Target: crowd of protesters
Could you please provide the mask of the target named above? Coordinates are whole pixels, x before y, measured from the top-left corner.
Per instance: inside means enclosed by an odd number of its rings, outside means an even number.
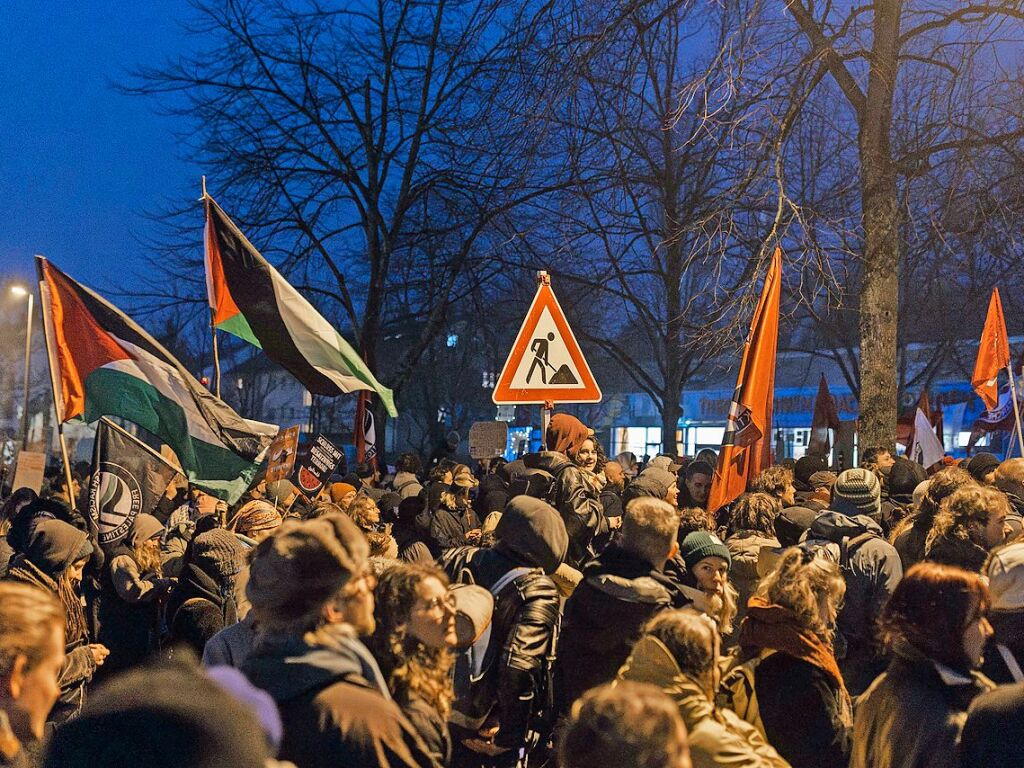
[[[814,455],[764,469],[746,493],[722,509],[706,509],[716,456],[607,457],[592,431],[570,414],[553,415],[542,452],[470,466],[442,457],[426,468],[414,453],[400,455],[390,475],[363,464],[307,499],[288,481],[258,482],[232,508],[196,489],[172,484],[153,514],[138,514],[116,545],[100,546],[73,487],[59,481],[48,495],[17,488],[3,500],[0,523],[0,766],[257,766],[422,768],[545,765],[581,768],[745,766],[779,768],[993,768],[1024,765],[1016,734],[1024,716],[1024,462],[983,454],[927,470],[882,448],[864,450],[860,467],[836,473]]]

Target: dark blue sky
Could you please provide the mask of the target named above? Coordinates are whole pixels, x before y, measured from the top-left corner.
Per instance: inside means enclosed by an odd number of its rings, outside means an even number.
[[[128,82],[127,71],[140,64],[158,64],[191,44],[179,24],[193,13],[186,2],[146,0],[134,3],[4,0],[0,18],[0,259],[0,277],[32,275],[31,254],[42,253],[74,277],[101,290],[129,285],[131,271],[141,269],[139,237],[153,231],[142,212],[158,208],[163,200],[198,196],[200,168],[179,155],[173,133],[183,125],[155,114],[150,100],[118,94],[111,84]]]

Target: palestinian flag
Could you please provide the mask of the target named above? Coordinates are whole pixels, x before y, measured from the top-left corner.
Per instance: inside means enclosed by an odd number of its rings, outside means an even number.
[[[397,417],[392,392],[379,383],[353,348],[314,307],[267,262],[211,197],[206,196],[205,262],[208,294],[214,327],[228,332],[262,349],[269,357],[291,373],[311,394],[332,396],[367,389],[378,394],[389,415]]]
[[[244,420],[223,402],[212,395],[168,351],[126,315],[97,294],[68,277],[42,257],[37,257],[41,301],[58,419],[63,422],[78,417],[90,423],[105,415],[121,417],[151,432],[173,449],[192,484],[233,504],[246,491],[278,427]]]

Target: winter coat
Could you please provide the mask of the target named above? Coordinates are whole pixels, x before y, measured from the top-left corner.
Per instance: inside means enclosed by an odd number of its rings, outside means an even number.
[[[468,506],[462,509],[452,510],[442,505],[434,511],[430,524],[430,538],[436,546],[437,551],[443,551],[468,544],[465,536],[469,531],[480,528],[481,524],[475,512]]]
[[[565,604],[556,665],[556,677],[560,712],[564,712],[586,690],[611,680],[624,662],[647,620],[659,610],[670,606],[671,600],[668,590],[656,577],[657,569],[639,557],[613,544],[585,568],[582,581]]]
[[[875,681],[858,701],[854,721],[854,742],[850,768],[959,768],[957,745],[968,707],[973,699],[994,686],[979,673],[966,674],[940,667],[915,649],[904,646],[898,648],[886,671]]]
[[[562,517],[570,542],[566,562],[578,570],[596,554],[590,546],[594,537],[607,531],[608,527],[596,487],[588,477],[588,473],[574,464],[563,454],[552,451],[544,451],[523,457],[524,464],[531,469],[538,469],[549,473],[553,479],[548,501],[552,504]]]
[[[747,602],[756,589],[760,579],[757,566],[762,547],[777,549],[782,546],[777,538],[768,536],[758,531],[742,530],[732,534],[724,542],[731,555],[731,565],[728,578],[738,592],[737,605],[737,614],[734,620],[735,626],[739,626],[747,611]]]
[[[242,620],[221,630],[207,641],[202,653],[202,662],[206,667],[222,665],[240,668],[256,643],[256,634],[253,615],[250,613]]]
[[[252,683],[270,694],[278,707],[285,730],[278,757],[294,762],[298,768],[336,768],[340,766],[358,766],[368,768],[434,768],[438,763],[432,759],[410,723],[389,696],[380,671],[368,650],[356,638],[338,635],[324,638],[315,645],[309,645],[303,638],[267,635],[247,658],[242,669]]]
[[[988,640],[984,652],[984,660],[981,670],[984,675],[998,685],[1008,684],[1023,681],[1014,677],[1014,673],[999,647],[1002,646],[1010,655],[1020,669],[1024,673],[1024,611],[993,611],[989,612],[988,619],[995,633]]]
[[[1024,682],[1013,685],[1003,686],[980,695],[971,703],[961,737],[961,768],[1020,768],[1022,762],[1020,741],[1017,736],[1024,731]]]
[[[895,548],[881,537],[882,530],[879,524],[866,515],[851,517],[831,510],[817,516],[805,536],[805,543],[816,547],[830,559],[839,564],[846,584],[846,593],[837,621],[839,637],[836,642],[839,665],[851,695],[859,695],[885,668],[885,659],[875,640],[876,620],[903,575],[901,560]]]
[[[172,642],[187,645],[201,658],[207,642],[225,628],[237,622],[237,615],[232,596],[223,594],[216,578],[194,563],[188,563],[185,568],[168,605],[168,617]]]
[[[411,497],[417,496],[422,492],[423,488],[416,475],[406,472],[397,472],[394,477],[391,483],[391,489],[403,499]]]
[[[437,709],[418,697],[414,696],[408,701],[400,705],[401,711],[416,732],[426,750],[436,762],[443,766],[450,765],[452,756],[452,742],[447,721],[440,714]]]
[[[901,560],[902,567],[905,572],[913,565],[924,560],[927,537],[934,521],[934,515],[924,515],[919,512],[904,519],[896,528],[892,535],[891,541]]]
[[[496,531],[498,542],[490,549],[464,547],[445,553],[442,563],[452,582],[471,583],[490,589],[514,569],[529,568],[496,596],[492,618],[491,643],[499,643],[500,653],[497,660],[496,711],[501,726],[495,741],[499,746],[516,749],[523,745],[530,719],[544,704],[540,695],[547,685],[545,661],[556,633],[560,615],[560,594],[550,576],[564,560],[568,546],[568,538],[563,523],[545,502],[518,495],[510,501]]]
[[[729,709],[716,707],[697,681],[683,673],[667,647],[657,638],[646,636],[639,640],[618,675],[619,679],[655,685],[671,697],[678,707],[687,729],[690,754],[694,768],[717,768],[721,766],[732,768],[788,768],[789,764],[765,740],[755,727],[744,721]]]

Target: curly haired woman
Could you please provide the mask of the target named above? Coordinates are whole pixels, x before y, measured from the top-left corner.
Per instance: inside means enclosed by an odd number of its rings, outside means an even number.
[[[452,651],[457,641],[454,605],[448,591],[448,579],[441,569],[431,566],[404,564],[390,569],[379,575],[375,593],[376,627],[369,646],[385,677],[393,697],[430,751],[441,764],[449,765],[451,757],[451,743],[447,721],[454,695],[450,672],[453,659]]]

